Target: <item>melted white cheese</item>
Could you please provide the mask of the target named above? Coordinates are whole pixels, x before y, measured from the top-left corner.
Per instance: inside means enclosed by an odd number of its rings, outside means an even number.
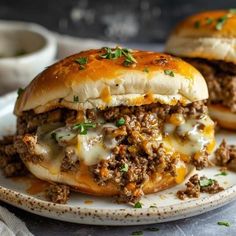
[[[72,131],[66,127],[62,127],[62,124],[59,123],[51,125],[45,125],[39,128],[37,133],[38,137],[37,152],[45,156],[45,162],[50,172],[56,174],[60,171],[60,167],[65,154],[65,149],[69,147],[75,150],[76,154],[75,158],[83,162],[87,165],[93,165],[102,160],[108,160],[111,156],[111,149],[117,145],[116,139],[112,135],[104,137],[104,128],[114,130],[118,128],[113,124],[107,123],[96,128],[90,128],[86,135],[81,135]],[[183,120],[178,124],[174,122],[172,123],[166,123],[164,126],[165,137],[162,137],[159,132],[151,139],[161,143],[163,142],[166,148],[172,152],[182,153],[187,155],[191,155],[202,150],[202,149],[214,139],[213,132],[205,132],[201,129],[199,129],[199,125],[203,124],[206,127],[213,127],[214,125],[210,118],[207,116],[202,116],[201,118],[195,119]],[[56,133],[56,137],[57,143],[52,137],[52,133]],[[178,136],[187,137],[182,140]]]
[[[65,147],[69,147],[75,150],[78,160],[82,160],[87,165],[92,165],[96,164],[100,161],[109,159],[111,156],[111,149],[117,145],[115,138],[111,138],[105,140],[103,136],[103,129],[106,128],[113,129],[118,129],[114,124],[106,123],[100,127],[93,129],[88,129],[87,135],[81,135],[76,133],[72,131],[66,127],[60,127],[59,128],[60,124],[49,125],[45,125],[39,128],[37,132],[38,137],[38,141],[37,148],[39,153],[43,154],[45,161],[51,166],[52,164],[54,171],[55,169],[57,173],[60,169],[60,165],[64,156],[65,151]],[[76,136],[76,142],[70,143],[71,140],[75,138]],[[52,138],[52,133],[54,133],[55,137],[56,138]]]
[[[97,133],[97,132],[92,131],[88,131],[87,135],[78,135],[77,154],[81,160],[83,160],[86,165],[93,165],[97,163],[102,160],[106,160],[109,159],[111,154],[109,149],[108,149],[104,146],[103,139],[102,135]]]
[[[165,140],[165,144],[168,148],[173,149],[177,151],[187,155],[191,155],[202,150],[207,144],[211,143],[214,137],[213,138],[213,133],[209,134],[205,133],[202,129],[198,129],[201,124],[205,127],[213,127],[214,125],[213,121],[208,117],[208,116],[204,115],[197,119],[190,119],[179,125],[179,126],[168,123],[166,123],[164,127],[164,131],[167,135],[167,138]],[[182,140],[177,136],[183,137]]]

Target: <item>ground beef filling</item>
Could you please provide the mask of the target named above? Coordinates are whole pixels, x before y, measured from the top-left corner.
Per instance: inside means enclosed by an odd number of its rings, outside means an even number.
[[[217,165],[220,166],[228,168],[234,171],[236,171],[236,146],[234,145],[228,145],[225,140],[222,140],[222,141],[218,148],[216,149],[215,154],[215,160]]]
[[[197,68],[203,75],[208,85],[209,91],[209,102],[213,104],[222,104],[227,107],[233,112],[236,112],[236,65],[232,63],[228,63],[223,61],[210,60],[195,58],[183,58]]]
[[[99,184],[105,185],[109,181],[115,181],[120,186],[122,191],[119,200],[127,202],[134,202],[138,200],[142,194],[141,187],[145,180],[154,172],[164,173],[169,172],[172,176],[176,176],[175,162],[178,158],[174,159],[164,149],[162,144],[152,141],[152,137],[159,133],[163,133],[163,125],[168,118],[173,114],[183,114],[186,118],[192,116],[196,117],[207,111],[205,107],[202,103],[195,103],[185,107],[179,105],[175,106],[161,105],[152,105],[137,107],[119,107],[107,109],[104,113],[104,117],[107,122],[113,122],[119,120],[122,116],[125,120],[125,125],[121,127],[123,135],[119,135],[120,143],[112,151],[114,156],[110,160],[101,162],[92,170],[96,180]],[[206,153],[205,158],[196,160],[192,159],[192,163],[196,165],[199,169],[204,167],[208,164],[207,160],[208,154]],[[145,136],[145,142],[143,141],[142,136]]]
[[[0,141],[0,167],[3,171],[3,172],[6,177],[10,177],[23,176],[27,174],[27,170],[22,161],[19,157],[17,151],[14,146],[14,136],[6,136],[1,140]]]
[[[217,181],[213,179],[208,179],[207,177],[203,176],[199,178],[198,175],[199,174],[196,174],[192,176],[186,184],[186,188],[187,189],[178,191],[177,194],[176,194],[179,199],[183,200],[187,198],[198,198],[200,195],[200,193],[205,193],[214,194],[224,190],[224,188],[219,185],[218,181]]]
[[[46,192],[46,196],[49,201],[60,204],[65,204],[69,200],[70,192],[70,188],[68,186],[60,184],[52,184],[47,188]]]
[[[173,106],[160,104],[155,104],[132,107],[123,106],[105,109],[104,111],[92,110],[87,110],[84,116],[85,120],[96,123],[100,118],[106,123],[112,123],[117,125],[116,129],[104,128],[103,132],[104,140],[109,140],[115,137],[116,145],[111,148],[111,159],[100,161],[98,164],[90,166],[90,170],[96,182],[101,185],[105,185],[111,181],[120,187],[120,193],[119,200],[123,202],[136,202],[142,195],[142,186],[146,179],[154,172],[167,172],[176,177],[176,167],[175,163],[179,157],[174,158],[165,151],[162,144],[158,144],[152,137],[165,136],[163,127],[165,123],[174,114],[181,114],[185,119],[194,118],[198,118],[208,111],[203,102],[196,102],[185,106],[178,104]],[[36,134],[38,127],[44,124],[49,124],[59,122],[64,124],[65,126],[77,123],[81,117],[81,113],[66,109],[57,109],[41,114],[36,115],[33,111],[25,112],[17,121],[17,134],[10,142],[11,148],[8,143],[1,144],[0,148],[2,155],[11,157],[20,155],[22,160],[38,163],[43,160],[43,156],[38,152],[37,146],[38,138]],[[61,171],[76,171],[80,163],[75,158],[75,153],[69,148],[64,148],[64,158],[61,165]],[[61,203],[69,194],[66,188],[53,185],[49,190],[47,195],[50,200]],[[205,155],[198,160],[192,158],[192,162],[199,170],[207,165],[208,153],[204,150]],[[123,124],[118,124],[121,118],[123,119]],[[65,147],[65,143],[59,143],[57,144]],[[198,126],[200,130],[205,127]],[[56,196],[58,192],[59,197]]]

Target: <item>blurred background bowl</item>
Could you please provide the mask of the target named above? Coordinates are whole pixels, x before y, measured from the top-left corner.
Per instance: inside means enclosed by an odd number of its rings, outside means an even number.
[[[0,94],[12,90],[16,89],[20,87],[24,87],[40,72],[47,66],[51,64],[55,58],[57,46],[56,41],[52,34],[45,28],[36,24],[32,23],[28,23],[12,21],[0,21]]]

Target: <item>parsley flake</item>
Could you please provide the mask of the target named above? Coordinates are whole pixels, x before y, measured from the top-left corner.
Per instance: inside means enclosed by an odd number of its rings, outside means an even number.
[[[220,221],[216,223],[219,225],[229,227],[230,225],[230,223],[225,221]]]
[[[219,173],[214,176],[227,176],[229,174],[227,172],[223,171]]]
[[[57,137],[55,136],[57,136],[56,133],[57,132],[52,132],[51,134],[51,138],[56,141],[57,141]]]
[[[143,72],[149,73],[149,70],[146,66],[143,70]]]
[[[134,206],[134,208],[142,208],[142,204],[140,202],[136,202]]]
[[[209,179],[205,177],[202,177],[202,179],[201,177],[199,181],[200,187],[207,187],[213,185],[214,181],[213,179]]]
[[[164,70],[164,74],[167,75],[172,76],[170,77],[174,77],[174,72],[171,70]]]
[[[145,229],[147,231],[149,231],[155,232],[159,231],[159,228],[154,227],[150,227]]]
[[[211,18],[206,18],[206,24],[209,25],[213,22],[213,19]]]
[[[80,70],[85,69],[85,66],[88,62],[88,57],[83,57],[75,59],[75,62],[79,64],[80,66]]]
[[[143,232],[141,231],[134,231],[134,233],[133,231],[131,235],[137,235],[135,236],[139,235],[143,235]]]
[[[217,19],[217,23],[216,24],[215,29],[219,31],[220,30],[224,27],[223,26],[226,22],[228,18],[228,15],[225,15]]]
[[[106,59],[117,59],[123,56],[125,57],[124,63],[122,63],[126,66],[129,66],[130,64],[137,63],[136,59],[134,58],[132,54],[132,50],[125,48],[123,48],[117,47],[113,49],[108,47],[104,47],[103,50],[105,50],[105,53],[100,55],[101,58]]]
[[[229,13],[234,14],[236,14],[236,9],[229,9]]]
[[[125,119],[123,117],[121,118],[118,120],[117,119],[116,126],[119,127],[125,124]]]
[[[96,124],[92,123],[78,123],[80,124],[76,124],[71,128],[74,130],[78,130],[79,134],[84,135],[86,135],[88,130],[88,128],[96,128]]]
[[[73,99],[74,103],[80,102],[79,101],[79,96],[74,96]]]
[[[19,98],[24,91],[24,89],[22,88],[18,88],[17,92],[18,96],[17,98]]]
[[[129,168],[128,164],[126,163],[125,163],[120,167],[120,171],[123,172],[127,172]]]
[[[194,28],[198,29],[199,27],[200,29],[200,21],[198,20],[199,21],[195,21],[194,24]]]

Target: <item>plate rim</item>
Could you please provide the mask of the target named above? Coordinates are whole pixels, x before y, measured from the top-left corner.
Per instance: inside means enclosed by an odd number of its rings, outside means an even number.
[[[104,222],[111,221],[106,225],[121,225],[126,222],[127,225],[148,224],[171,221],[189,217],[213,210],[229,203],[236,199],[236,185],[233,185],[225,190],[216,194],[215,194],[198,199],[193,199],[183,202],[184,204],[177,203],[166,206],[162,206],[155,208],[141,208],[137,209],[133,208],[108,209],[96,208],[90,208],[68,205],[70,204],[58,204],[39,199],[39,198],[29,195],[1,186],[0,187],[0,200],[14,206],[35,214],[65,221],[77,223],[84,223],[96,225],[104,224]],[[67,214],[74,215],[78,215],[80,219],[76,218],[73,220],[61,217]],[[90,222],[90,219],[94,220]]]

